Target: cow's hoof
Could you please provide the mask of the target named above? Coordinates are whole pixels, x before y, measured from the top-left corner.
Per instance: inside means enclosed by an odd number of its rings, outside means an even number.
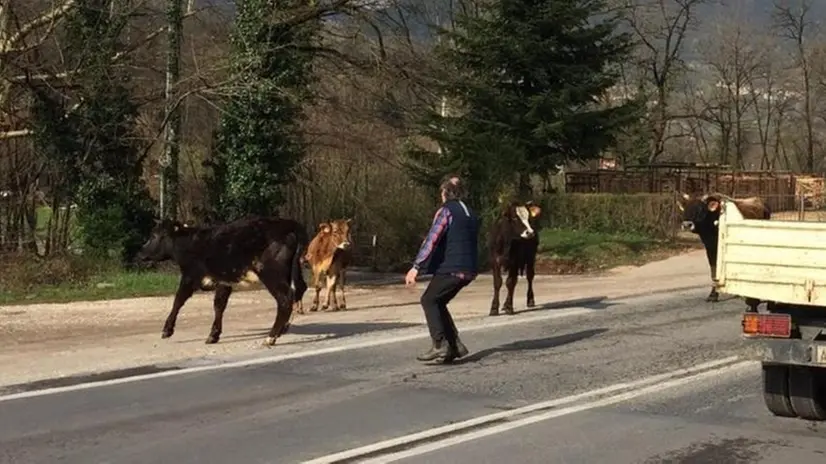
[[[267,337],[263,343],[264,346],[270,347],[275,345],[277,337]]]
[[[216,344],[219,340],[219,336],[217,335],[211,335],[206,339],[205,344]]]
[[[713,292],[708,295],[706,299],[706,302],[718,302],[719,300],[719,294],[715,292]]]
[[[489,313],[489,316],[498,316],[499,314],[499,310],[497,309],[491,309]]]
[[[162,333],[162,339],[166,339],[171,337],[174,334],[174,330],[164,330]]]
[[[344,311],[348,310],[347,309],[347,308],[346,304],[343,304],[339,305],[339,310]]]
[[[309,308],[309,312],[314,312],[318,311],[318,306],[313,306]]]
[[[532,308],[536,306],[535,301],[533,300],[528,300],[526,305],[528,308]]]

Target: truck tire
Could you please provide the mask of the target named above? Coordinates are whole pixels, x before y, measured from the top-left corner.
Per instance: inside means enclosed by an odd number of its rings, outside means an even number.
[[[794,366],[789,369],[789,394],[792,406],[797,416],[803,419],[815,421],[821,421],[826,420],[826,395],[824,391],[823,373],[820,369],[800,366]]]
[[[776,416],[785,417],[797,417],[797,415],[791,401],[789,389],[789,367],[781,365],[774,365],[762,364],[763,392],[764,401],[769,411]]]

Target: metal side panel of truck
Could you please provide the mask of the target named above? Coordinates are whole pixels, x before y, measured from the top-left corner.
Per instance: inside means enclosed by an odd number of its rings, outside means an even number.
[[[715,285],[721,293],[757,299],[765,303],[765,308],[742,314],[742,335],[761,350],[764,400],[769,410],[777,416],[794,417],[810,420],[826,420],[826,223],[745,219],[733,202],[724,201],[719,223],[719,235]]]

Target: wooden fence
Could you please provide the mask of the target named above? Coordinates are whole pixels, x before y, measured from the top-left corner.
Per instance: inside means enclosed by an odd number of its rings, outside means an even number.
[[[712,168],[698,168],[653,169],[615,170],[601,170],[566,173],[565,190],[569,193],[608,193],[619,194],[642,193],[666,193],[677,192],[695,194],[717,192],[736,197],[758,196],[763,197],[773,211],[791,211],[799,209],[801,202],[809,209],[821,209],[824,205],[824,177],[781,172],[743,171],[736,172]]]

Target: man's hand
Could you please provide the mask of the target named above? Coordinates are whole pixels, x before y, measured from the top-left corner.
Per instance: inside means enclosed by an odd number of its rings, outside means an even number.
[[[406,275],[405,280],[405,285],[408,287],[415,285],[416,279],[418,274],[418,270],[415,268],[411,268]]]

